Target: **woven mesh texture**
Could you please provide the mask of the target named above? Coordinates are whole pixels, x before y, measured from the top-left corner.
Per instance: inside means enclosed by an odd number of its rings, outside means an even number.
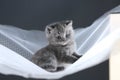
[[[0,33],[0,44],[1,44],[12,50],[16,52],[22,56],[30,60],[32,56],[32,54],[26,50],[16,43],[14,42],[10,39]]]

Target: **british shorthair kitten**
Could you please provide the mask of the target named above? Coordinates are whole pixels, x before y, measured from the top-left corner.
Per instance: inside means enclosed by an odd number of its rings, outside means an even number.
[[[73,63],[81,57],[80,55],[76,54],[75,44],[74,35],[74,31],[72,25],[72,20],[64,20],[66,21],[56,22],[55,22],[51,24],[47,25],[46,29],[45,30],[47,39],[48,39],[49,44],[45,47],[41,49],[34,54],[32,58],[32,62],[44,69],[50,72],[54,72],[64,70],[65,66],[62,64],[68,64],[68,63],[72,64]]]

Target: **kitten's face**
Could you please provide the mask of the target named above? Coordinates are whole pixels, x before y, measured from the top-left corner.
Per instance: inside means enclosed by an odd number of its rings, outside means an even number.
[[[66,45],[69,41],[73,39],[73,36],[74,32],[73,34],[72,21],[70,20],[65,20],[67,21],[56,22],[51,24],[46,27],[46,35],[50,44],[51,44],[58,45],[56,44],[62,45]]]

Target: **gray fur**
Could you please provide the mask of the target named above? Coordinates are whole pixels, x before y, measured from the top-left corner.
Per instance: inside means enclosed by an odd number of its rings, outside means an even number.
[[[72,21],[70,20],[64,20],[66,21],[57,22],[47,25],[46,29],[45,30],[47,39],[48,39],[49,44],[45,47],[36,52],[34,56],[33,54],[32,61],[33,62],[44,69],[51,72],[59,71],[64,69],[64,68],[63,64],[62,66],[59,64],[66,63],[74,63],[80,56],[76,54],[75,49],[76,51],[75,46],[74,33],[72,25]]]

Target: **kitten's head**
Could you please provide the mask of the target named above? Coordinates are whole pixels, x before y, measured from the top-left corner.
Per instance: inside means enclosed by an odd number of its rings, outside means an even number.
[[[64,20],[66,21],[57,22],[47,25],[45,32],[46,32],[46,36],[50,44],[57,45],[65,45],[71,41],[72,39],[73,41],[73,36],[74,34],[72,24],[72,20]]]

